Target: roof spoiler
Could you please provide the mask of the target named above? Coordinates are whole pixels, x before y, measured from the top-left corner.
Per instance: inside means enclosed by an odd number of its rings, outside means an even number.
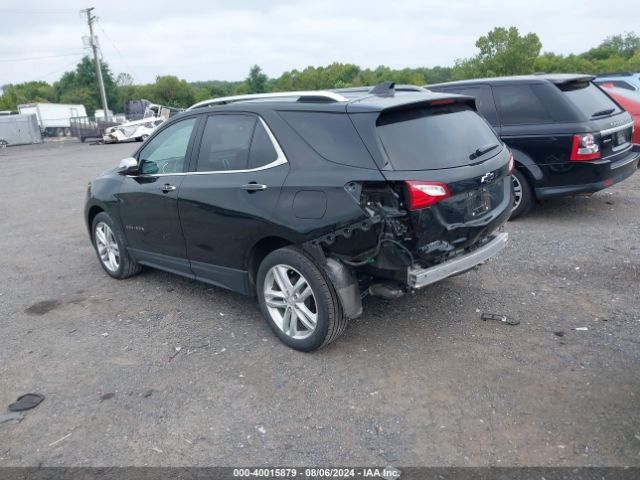
[[[395,82],[387,81],[379,84],[373,87],[369,92],[370,94],[380,96],[395,96]]]

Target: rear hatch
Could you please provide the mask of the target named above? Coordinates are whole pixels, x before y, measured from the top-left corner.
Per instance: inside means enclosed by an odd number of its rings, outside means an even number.
[[[491,128],[476,112],[472,98],[459,96],[450,97],[414,104],[395,106],[380,112],[375,121],[375,138],[383,162],[380,169],[383,175],[400,195],[402,208],[406,211],[410,226],[410,235],[406,236],[405,243],[424,265],[437,263],[483,241],[509,218],[512,202],[512,188],[509,173],[510,153]]]
[[[633,122],[631,117],[615,100],[610,97],[599,87],[590,81],[590,77],[555,84],[571,104],[589,124],[589,128],[594,136],[594,141],[598,148],[598,154],[594,155],[594,159],[600,158],[604,159],[624,154],[632,147]],[[578,152],[571,152],[574,156]]]

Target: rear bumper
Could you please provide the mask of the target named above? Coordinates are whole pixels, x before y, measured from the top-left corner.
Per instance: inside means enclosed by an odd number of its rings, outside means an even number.
[[[581,180],[592,180],[589,181],[565,185],[556,185],[545,187],[540,187],[535,189],[536,197],[540,199],[592,193],[602,190],[622,181],[630,176],[637,170],[640,157],[640,150],[634,146],[622,159],[613,161],[609,160],[589,162],[575,162],[574,168],[583,170],[579,176]]]
[[[452,259],[428,268],[409,268],[408,271],[407,283],[410,288],[421,288],[425,286],[464,272],[476,266],[494,256],[505,248],[508,238],[508,234],[503,232],[498,234],[491,240],[481,247],[467,254]]]

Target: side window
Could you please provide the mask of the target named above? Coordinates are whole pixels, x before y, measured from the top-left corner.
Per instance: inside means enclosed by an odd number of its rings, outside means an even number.
[[[448,90],[449,92],[459,94],[471,96],[475,97],[478,111],[491,125],[498,126],[499,122],[495,104],[491,90],[491,87],[487,86],[474,86]]]
[[[502,125],[514,125],[544,123],[552,123],[553,119],[551,114],[545,107],[533,90],[530,85],[515,85],[511,86],[497,86],[493,87],[495,99]]]
[[[251,145],[249,159],[248,168],[251,169],[262,167],[271,163],[277,159],[277,153],[271,140],[266,130],[260,121],[257,121]]]
[[[189,143],[197,118],[191,118],[176,123],[170,126],[151,139],[147,145],[143,148],[139,155],[139,170],[141,174],[158,174],[177,173],[182,172]]]
[[[247,169],[249,158],[249,153],[252,137],[256,123],[256,118],[248,115],[232,115],[221,114],[208,116],[203,134],[197,162],[197,171],[202,172],[218,171],[241,170]]]

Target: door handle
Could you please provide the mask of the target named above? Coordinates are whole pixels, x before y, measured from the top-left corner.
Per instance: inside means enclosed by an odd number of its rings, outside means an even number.
[[[168,192],[176,190],[176,187],[172,185],[168,184],[166,184],[159,188],[164,193],[168,193]]]
[[[254,182],[242,185],[241,189],[251,192],[267,190],[267,185],[255,183],[256,182]]]

